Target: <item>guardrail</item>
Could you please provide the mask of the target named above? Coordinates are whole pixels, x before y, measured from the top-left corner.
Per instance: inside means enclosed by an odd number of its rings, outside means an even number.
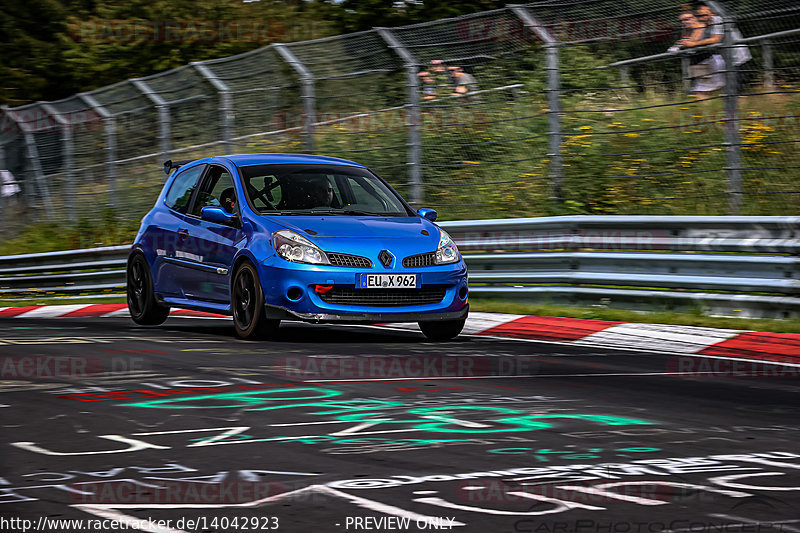
[[[50,294],[93,293],[93,297],[107,295],[95,294],[99,291],[118,292],[125,287],[125,267],[130,244],[110,247],[7,256],[0,256],[0,298],[15,297],[41,297]],[[120,296],[116,293],[107,296]]]
[[[441,226],[451,233],[469,265],[471,293],[476,296],[535,303],[614,307],[646,311],[679,310],[734,316],[792,318],[800,315],[800,217],[723,217],[568,216],[560,217],[443,222]],[[128,245],[103,248],[0,257],[0,297],[24,297],[74,293],[123,292]]]
[[[800,233],[800,217],[602,216],[567,216],[563,217],[446,222],[441,224],[451,234],[466,258],[470,271],[471,295],[532,303],[614,307],[646,311],[689,311],[732,316],[787,318],[800,316]]]

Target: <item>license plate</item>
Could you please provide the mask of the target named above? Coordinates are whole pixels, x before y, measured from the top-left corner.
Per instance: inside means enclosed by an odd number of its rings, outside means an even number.
[[[401,288],[414,289],[418,288],[417,280],[418,274],[359,274],[357,288],[383,288],[387,289],[394,288]]]

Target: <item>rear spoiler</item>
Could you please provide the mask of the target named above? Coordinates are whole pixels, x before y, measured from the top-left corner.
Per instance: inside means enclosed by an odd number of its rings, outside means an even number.
[[[176,161],[168,160],[163,163],[164,172],[168,177],[172,171],[180,168],[180,167],[193,161],[194,160],[184,160]]]

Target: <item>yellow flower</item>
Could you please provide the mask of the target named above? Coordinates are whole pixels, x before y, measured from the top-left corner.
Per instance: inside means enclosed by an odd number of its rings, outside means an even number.
[[[639,134],[637,133],[626,133],[625,136],[628,137],[639,137]]]
[[[587,125],[585,126],[581,126],[580,129],[583,130],[590,130],[591,128],[592,127]]]

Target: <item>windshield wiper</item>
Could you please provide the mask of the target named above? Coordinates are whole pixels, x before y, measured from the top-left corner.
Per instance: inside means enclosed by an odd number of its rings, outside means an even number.
[[[380,213],[362,210],[344,209],[345,210],[333,209],[313,209],[311,210],[272,211],[263,212],[260,214],[267,216],[300,215],[332,215],[355,216],[370,216],[385,217],[408,216],[403,213]]]
[[[312,215],[320,213],[308,210],[293,210],[291,211],[264,211],[260,212],[261,215],[266,216],[276,216],[299,215]]]
[[[387,216],[386,214],[360,210],[347,209],[340,212],[345,215],[356,216]]]

